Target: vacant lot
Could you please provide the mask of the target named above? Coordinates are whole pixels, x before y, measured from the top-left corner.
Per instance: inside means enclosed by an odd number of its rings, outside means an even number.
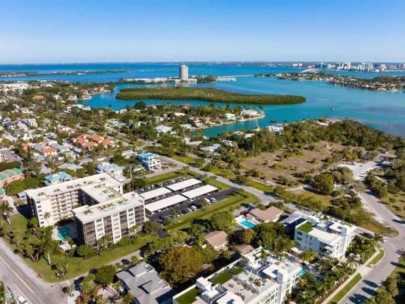
[[[246,158],[242,163],[242,166],[247,170],[255,169],[259,171],[265,179],[273,183],[278,183],[280,175],[281,176],[289,180],[298,180],[293,174],[300,173],[310,173],[312,169],[314,172],[319,171],[324,165],[323,160],[331,155],[333,151],[339,151],[343,149],[343,146],[338,144],[328,144],[325,142],[316,143],[314,150],[302,149],[300,155],[289,154],[292,156],[286,157],[289,153],[286,149],[279,150],[273,153],[263,153],[255,157]]]

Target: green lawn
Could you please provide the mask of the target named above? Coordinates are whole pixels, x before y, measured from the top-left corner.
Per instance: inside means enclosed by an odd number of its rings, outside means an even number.
[[[180,177],[192,177],[192,175],[184,171],[180,170],[181,171],[177,171],[165,173],[151,177],[146,179],[147,181],[150,185],[160,183],[166,182],[166,181]]]
[[[146,236],[142,237],[139,237],[134,244],[124,247],[119,247],[103,252],[100,256],[96,256],[86,259],[78,257],[68,257],[67,261],[69,265],[69,271],[63,280],[74,278],[88,272],[92,269],[112,262],[139,249],[155,238],[154,236]],[[28,258],[23,260],[36,272],[41,274],[45,281],[52,282],[58,282],[54,275],[54,272],[43,257],[38,262],[34,262]],[[25,229],[28,220],[20,214],[16,214],[11,217],[11,230],[14,231],[20,240],[23,238]],[[57,263],[64,255],[55,254],[50,256],[53,264]],[[13,249],[16,247],[10,244],[8,245]]]
[[[189,165],[190,164],[194,164],[196,160],[197,159],[190,156],[184,156],[176,155],[172,155],[171,158]]]
[[[216,187],[220,190],[230,189],[228,188],[230,188],[230,186],[221,182],[220,182],[213,178],[210,178],[206,180],[206,183]]]
[[[336,294],[328,304],[339,303],[342,299],[350,290],[354,288],[354,287],[362,278],[363,277],[359,274],[356,275],[356,276],[352,278],[350,282]]]
[[[303,224],[298,227],[297,229],[307,233],[311,232],[313,229],[313,227],[311,223],[307,222]]]
[[[192,289],[175,300],[179,304],[188,304],[193,303],[196,299],[196,297],[200,294],[200,290],[198,288],[194,288]]]
[[[236,175],[229,171],[230,170],[223,169],[216,167],[210,167],[209,172],[214,174],[225,178],[231,180],[235,179]]]
[[[374,266],[382,259],[384,255],[384,251],[380,245],[379,244],[377,248],[378,252],[378,253],[373,260],[368,263],[367,267],[372,267]]]
[[[247,186],[251,187],[263,192],[267,193],[271,193],[273,190],[273,188],[272,187],[257,181],[250,179],[248,179],[246,183]]]
[[[230,269],[225,269],[227,270],[223,271],[211,279],[211,281],[214,285],[217,284],[223,284],[230,280],[233,276],[242,272],[244,268],[237,266]],[[230,270],[233,269],[233,271]]]

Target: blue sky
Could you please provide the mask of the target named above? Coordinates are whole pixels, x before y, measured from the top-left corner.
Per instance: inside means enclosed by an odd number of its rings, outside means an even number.
[[[42,0],[0,0],[0,63],[112,62],[161,61],[302,61],[405,61],[405,1],[397,0],[259,0],[242,1],[238,0]]]

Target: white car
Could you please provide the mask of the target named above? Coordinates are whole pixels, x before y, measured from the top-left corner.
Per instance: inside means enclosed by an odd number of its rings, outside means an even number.
[[[28,304],[27,300],[23,297],[22,296],[18,296],[17,300],[19,304]]]

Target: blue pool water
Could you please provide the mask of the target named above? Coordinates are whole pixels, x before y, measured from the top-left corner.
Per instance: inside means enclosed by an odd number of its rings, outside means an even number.
[[[301,271],[299,273],[300,276],[304,276],[307,272],[305,269],[301,269]]]
[[[66,237],[70,236],[70,229],[68,227],[64,227],[59,229],[57,234],[59,238],[63,241],[65,241]]]
[[[246,227],[251,229],[255,227],[255,224],[247,220],[244,220],[240,222],[240,224]]]

